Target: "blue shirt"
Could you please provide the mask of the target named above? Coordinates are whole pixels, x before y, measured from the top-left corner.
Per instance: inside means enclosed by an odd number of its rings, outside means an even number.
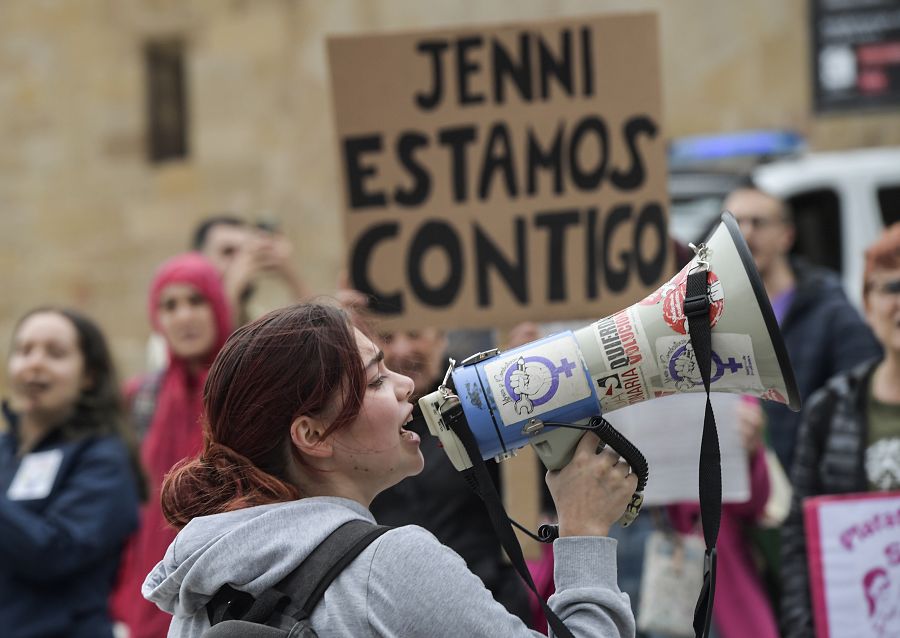
[[[120,553],[126,537],[138,526],[138,492],[126,447],[117,436],[99,436],[67,441],[58,433],[51,433],[28,455],[18,458],[15,428],[0,435],[0,633],[7,638],[46,638],[60,636],[71,638],[103,638],[112,636],[107,600],[118,566]]]

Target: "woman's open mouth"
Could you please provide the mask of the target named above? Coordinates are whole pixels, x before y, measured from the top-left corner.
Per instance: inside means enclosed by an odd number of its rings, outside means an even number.
[[[401,439],[411,443],[420,443],[420,436],[415,432],[411,430],[407,430],[404,426],[408,425],[414,420],[413,415],[413,410],[411,410],[407,418],[400,427],[399,431]]]

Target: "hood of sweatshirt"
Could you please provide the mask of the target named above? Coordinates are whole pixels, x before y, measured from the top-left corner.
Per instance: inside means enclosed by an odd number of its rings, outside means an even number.
[[[193,519],[178,535],[167,551],[163,559],[148,575],[142,587],[143,596],[165,611],[177,615],[192,615],[205,606],[225,583],[256,596],[280,582],[294,569],[333,531],[349,520],[362,519],[375,523],[372,514],[357,501],[333,497],[310,497],[291,502],[259,506]]]

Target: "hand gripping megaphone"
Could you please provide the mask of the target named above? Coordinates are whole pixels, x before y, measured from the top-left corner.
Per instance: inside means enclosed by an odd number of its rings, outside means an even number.
[[[547,469],[559,469],[568,463],[583,432],[597,422],[596,417],[639,402],[676,393],[705,391],[699,366],[692,347],[684,307],[688,273],[706,268],[711,340],[710,385],[712,391],[749,394],[800,410],[800,399],[790,362],[763,284],[734,217],[725,212],[718,227],[685,268],[651,295],[631,306],[573,332],[568,330],[504,352],[497,350],[479,353],[457,364],[452,360],[440,388],[418,400],[430,432],[438,438],[458,472],[473,467],[470,455],[447,418],[451,409],[461,409],[482,458],[504,460],[526,445],[532,445]],[[612,440],[605,441],[629,460]]]

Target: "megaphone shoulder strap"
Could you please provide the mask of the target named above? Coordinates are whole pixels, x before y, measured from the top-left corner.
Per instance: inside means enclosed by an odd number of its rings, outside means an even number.
[[[706,549],[704,569],[704,581],[695,611],[693,626],[697,638],[705,638],[709,632],[714,598],[716,567],[716,543],[720,525],[722,492],[721,481],[721,458],[715,420],[710,397],[712,350],[709,314],[708,271],[703,267],[691,272],[687,277],[684,312],[688,320],[689,336],[700,371],[706,394],[705,412],[700,454],[699,475],[699,495],[702,525]]]
[[[473,466],[461,473],[471,487],[485,503],[493,527],[513,566],[535,595],[541,606],[550,627],[558,638],[574,638],[572,633],[538,593],[530,572],[527,567],[522,550],[495,486],[489,474],[475,438],[466,422],[461,405],[457,404],[444,414],[445,422],[460,439],[471,461]]]

